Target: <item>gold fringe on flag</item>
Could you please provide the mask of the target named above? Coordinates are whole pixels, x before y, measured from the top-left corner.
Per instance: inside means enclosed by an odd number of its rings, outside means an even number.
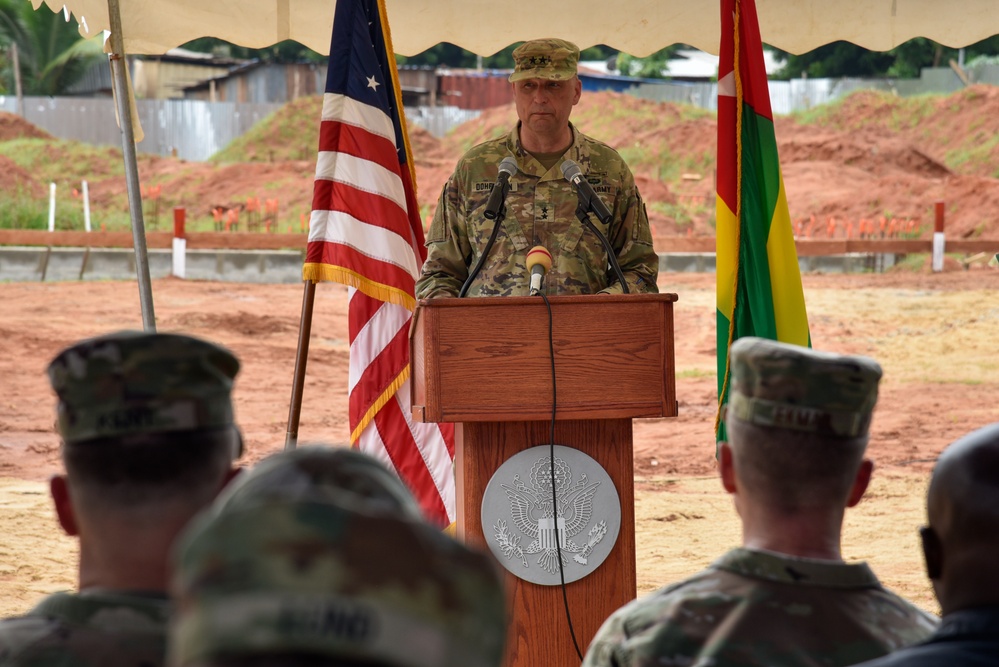
[[[372,298],[404,307],[411,311],[415,310],[416,302],[414,296],[401,289],[373,281],[369,278],[355,271],[342,267],[320,263],[304,263],[303,268],[303,280],[309,280],[315,283],[322,282],[338,282],[355,288]]]
[[[415,167],[413,163],[413,156],[409,139],[406,119],[401,94],[401,87],[398,77],[388,20],[385,0],[378,0],[379,16],[388,59],[392,78],[394,95],[396,103],[396,108],[399,118],[405,150],[407,166],[410,172],[410,181],[412,185],[414,200],[418,194]]]
[[[364,430],[371,422],[375,416],[386,403],[393,398],[409,378],[410,374],[410,367],[408,363],[401,373],[390,383],[379,397],[374,401],[351,434],[350,438],[350,442],[352,446],[356,447],[361,434]]]

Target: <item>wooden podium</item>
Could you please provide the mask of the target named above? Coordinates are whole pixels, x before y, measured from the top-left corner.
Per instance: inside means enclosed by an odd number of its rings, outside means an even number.
[[[632,430],[632,418],[676,416],[672,308],[676,294],[550,296],[557,390],[555,443],[580,450],[597,461],[615,484],[621,504],[621,529],[610,555],[591,574],[565,586],[575,637],[583,654],[601,624],[612,612],[636,596]],[[421,299],[411,329],[413,416],[419,422],[456,422],[455,464],[458,538],[487,550],[479,511],[483,494],[495,471],[511,456],[523,450],[549,442],[552,399],[548,309],[541,297]],[[534,584],[506,573],[510,617],[506,662],[510,667],[578,667],[560,587]]]

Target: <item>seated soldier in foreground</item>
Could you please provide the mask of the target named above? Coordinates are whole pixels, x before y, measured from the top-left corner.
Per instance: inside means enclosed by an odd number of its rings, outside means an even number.
[[[500,664],[505,636],[504,599],[500,575],[491,559],[451,539],[421,519],[419,507],[402,483],[371,457],[346,448],[305,447],[271,456],[235,482],[207,513],[195,520],[178,544],[172,590],[178,611],[170,637],[170,664],[176,667],[316,666],[379,667],[495,667]]]
[[[927,500],[928,526],[921,530],[926,567],[943,614],[941,625],[927,641],[870,663],[863,667],[985,667],[999,664],[999,496],[999,421],[967,435],[945,449],[934,468]]]
[[[209,504],[234,472],[233,461],[241,451],[241,438],[234,424],[230,392],[240,363],[228,350],[188,336],[121,332],[79,342],[58,354],[47,370],[58,399],[58,425],[66,474],[52,477],[50,487],[59,523],[67,534],[80,539],[78,592],[53,593],[25,616],[0,622],[0,665],[76,665],[150,667],[164,664],[168,615],[169,554],[173,541],[192,516]]]
[[[933,618],[882,587],[866,563],[846,564],[841,557],[841,531],[845,510],[859,502],[871,478],[872,462],[864,457],[881,369],[872,359],[831,354],[757,338],[742,338],[731,346],[731,390],[725,420],[729,441],[720,445],[720,476],[743,522],[743,547],[729,551],[702,573],[625,606],[607,619],[590,646],[583,666],[632,666],[660,664],[730,666],[734,665],[843,666],[877,657],[927,637],[936,625]]]

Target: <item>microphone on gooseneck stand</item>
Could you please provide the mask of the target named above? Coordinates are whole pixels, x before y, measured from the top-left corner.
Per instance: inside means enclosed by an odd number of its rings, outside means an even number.
[[[595,214],[600,221],[606,225],[610,225],[613,217],[610,211],[583,175],[580,167],[575,161],[566,159],[560,167],[564,177],[576,187],[581,201],[585,203],[588,209]]]
[[[549,251],[542,246],[536,246],[528,252],[526,259],[526,264],[527,268],[530,272],[530,295],[535,295],[540,294],[541,286],[545,274],[551,269],[552,263],[552,257]]]
[[[614,250],[608,239],[589,219],[588,214],[592,212],[609,229],[613,220],[612,214],[586,179],[577,163],[567,158],[560,167],[564,177],[575,186],[578,199],[578,205],[576,211],[577,217],[584,226],[595,234],[607,253],[608,262],[621,286],[624,294],[629,294],[628,286]]]
[[[509,178],[518,171],[516,159],[511,156],[506,156],[501,162],[498,168],[498,175],[497,180],[490,194],[483,216],[487,219],[493,221],[493,228],[489,238],[476,263],[471,269],[458,294],[459,299],[465,297],[470,287],[480,271],[498,235],[505,213],[505,198],[507,193]]]
[[[491,221],[497,218],[505,202],[505,198],[507,191],[509,178],[517,172],[517,163],[514,157],[506,156],[501,162],[498,168],[498,175],[497,180],[490,194],[483,216]]]

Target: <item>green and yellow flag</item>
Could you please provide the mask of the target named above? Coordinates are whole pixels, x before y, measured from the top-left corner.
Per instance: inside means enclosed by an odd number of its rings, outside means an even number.
[[[718,78],[717,233],[717,332],[719,409],[716,430],[717,440],[727,440],[720,418],[722,406],[727,403],[729,375],[728,352],[733,341],[744,336],[756,336],[809,347],[810,339],[802,285],[778,155],[758,21],[753,0],[722,0],[720,57]]]

